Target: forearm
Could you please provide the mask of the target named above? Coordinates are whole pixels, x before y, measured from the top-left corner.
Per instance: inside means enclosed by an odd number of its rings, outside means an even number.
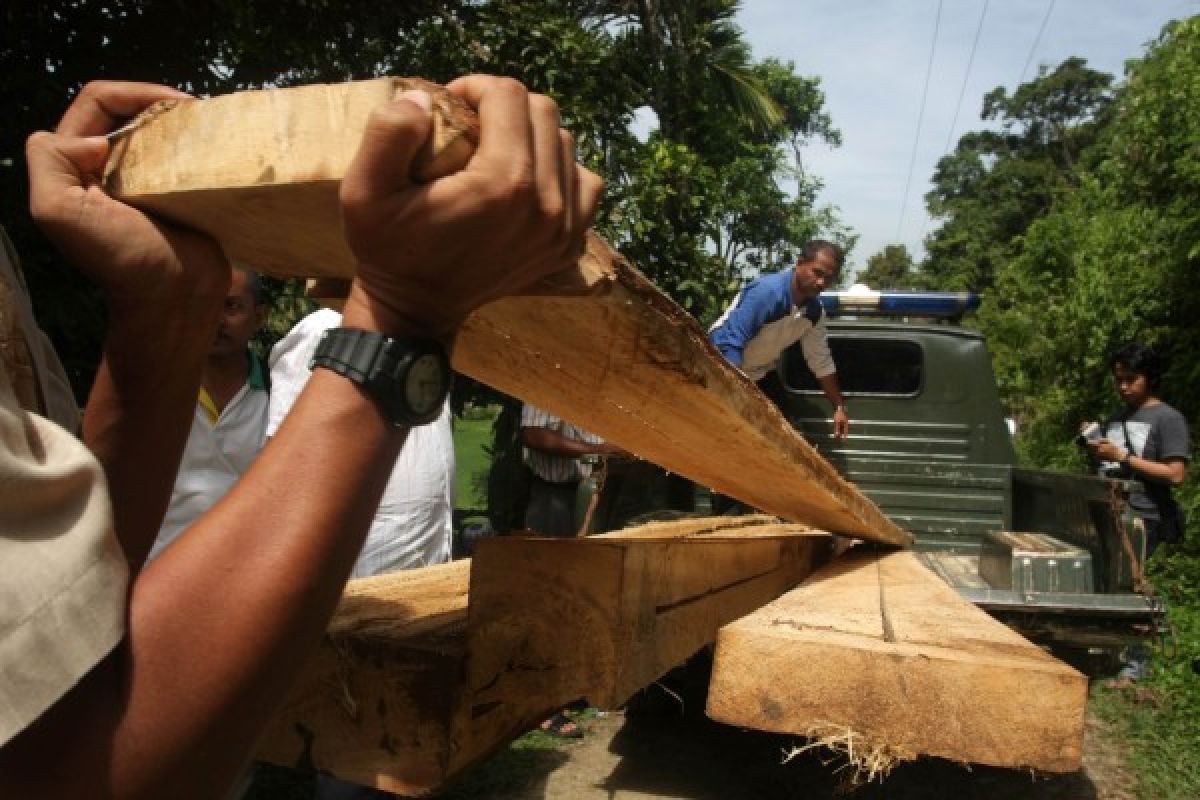
[[[526,446],[551,455],[568,458],[576,458],[596,454],[610,453],[611,449],[603,443],[591,443],[565,436],[551,429],[536,427],[522,428],[522,441]]]
[[[1160,462],[1140,457],[1130,453],[1125,461],[1131,469],[1137,478],[1170,485],[1177,486],[1183,482],[1185,467],[1182,461]]]
[[[845,400],[840,388],[840,383],[836,372],[817,378],[823,392],[827,398],[835,408],[845,405]]]
[[[261,730],[324,629],[358,553],[403,438],[401,430],[390,427],[359,389],[340,377],[318,369],[288,419],[239,484],[146,569],[133,586],[128,639],[108,661],[23,736],[26,753],[54,754],[54,769],[30,770],[35,779],[71,782],[73,775],[107,774],[112,785],[95,793],[122,796],[164,796],[216,797],[232,782]],[[76,792],[80,787],[38,786],[38,796]]]
[[[115,298],[109,302],[110,324],[103,355],[83,419],[82,439],[104,466],[113,506],[115,527],[133,573],[140,569],[161,525],[190,428],[206,355],[211,345],[225,289],[221,282],[189,280],[170,290],[145,299]]]

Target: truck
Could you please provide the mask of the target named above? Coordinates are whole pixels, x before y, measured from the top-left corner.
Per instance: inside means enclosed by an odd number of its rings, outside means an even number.
[[[1127,503],[1133,482],[1019,467],[983,333],[962,324],[963,317],[979,306],[979,296],[970,293],[878,292],[859,286],[849,291],[823,293],[830,343],[852,420],[849,436],[835,439],[828,404],[796,344],[784,352],[775,371],[760,384],[794,426],[841,472],[916,540],[915,548],[923,562],[964,597],[1033,640],[1080,664],[1110,664],[1124,646],[1162,630],[1162,602],[1148,591],[1140,570],[1145,557],[1145,531]]]

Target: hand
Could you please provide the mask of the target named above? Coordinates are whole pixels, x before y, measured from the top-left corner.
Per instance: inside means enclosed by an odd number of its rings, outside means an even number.
[[[632,459],[637,458],[632,453],[616,445],[608,443],[601,444],[602,449],[598,454],[610,457]]]
[[[835,409],[833,416],[834,430],[834,434],[836,438],[843,440],[847,437],[849,428],[850,419],[844,406],[839,405]]]
[[[490,300],[513,293],[572,265],[581,253],[585,233],[595,213],[603,181],[576,163],[573,138],[559,127],[558,109],[551,99],[530,93],[512,79],[472,76],[453,81],[447,89],[478,110],[481,134],[477,151],[462,171],[420,186],[410,179],[411,161],[431,131],[430,98],[422,91],[409,91],[372,113],[359,151],[341,185],[341,200],[347,241],[360,263],[347,305],[344,324],[376,329],[396,335],[419,333],[441,337],[453,331],[471,311]]]
[[[1092,445],[1093,451],[1098,459],[1105,461],[1114,461],[1118,462],[1123,461],[1128,452],[1106,438],[1099,440]]]
[[[189,97],[168,87],[137,83],[100,81],[86,84],[64,115],[54,133],[36,132],[27,140],[26,151],[29,166],[31,214],[45,233],[69,260],[114,299],[152,301],[168,288],[178,296],[198,297],[223,296],[229,281],[229,266],[219,246],[206,236],[159,222],[105,194],[99,184],[110,146],[104,135],[155,102]]]

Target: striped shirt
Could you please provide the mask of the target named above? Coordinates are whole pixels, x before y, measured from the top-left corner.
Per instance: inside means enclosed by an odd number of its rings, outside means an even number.
[[[837,372],[828,344],[826,318],[819,300],[813,297],[800,306],[794,304],[792,294],[793,269],[783,271],[763,275],[750,283],[736,296],[729,307],[709,330],[710,339],[726,359],[739,368],[752,380],[759,381],[776,365],[782,351],[799,340],[806,363],[818,379]]]
[[[559,456],[526,447],[523,449],[525,462],[537,477],[552,483],[565,483],[577,481],[590,474],[590,466],[581,459]],[[525,403],[522,408],[521,421],[521,428],[545,428],[568,438],[593,444],[603,443],[603,439],[580,428],[544,410]]]

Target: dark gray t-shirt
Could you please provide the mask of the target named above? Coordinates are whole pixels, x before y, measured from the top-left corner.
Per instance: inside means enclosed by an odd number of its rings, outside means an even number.
[[[1186,418],[1179,412],[1164,402],[1151,406],[1145,406],[1126,416],[1128,412],[1123,411],[1109,419],[1105,425],[1105,438],[1141,458],[1160,462],[1175,458],[1190,459],[1190,440]],[[1147,491],[1134,493],[1130,498],[1130,504],[1147,518],[1160,519],[1160,510],[1167,507],[1173,502],[1169,485],[1141,478]],[[1100,473],[1113,477],[1135,477],[1122,472],[1122,466],[1114,462],[1103,462]],[[1126,429],[1131,441],[1126,442]]]

